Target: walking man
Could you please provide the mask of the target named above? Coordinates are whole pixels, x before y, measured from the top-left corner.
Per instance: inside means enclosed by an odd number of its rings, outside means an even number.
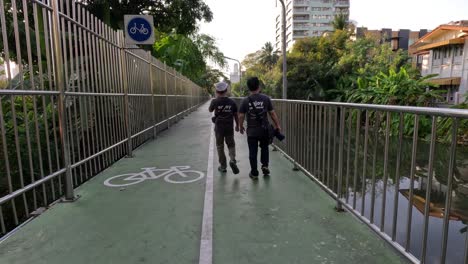
[[[219,165],[218,170],[223,173],[227,172],[227,162],[224,150],[224,142],[226,142],[228,149],[230,160],[229,164],[234,174],[238,174],[239,170],[236,161],[236,156],[234,136],[234,120],[236,124],[235,130],[239,132],[239,126],[238,111],[236,103],[231,99],[227,95],[229,85],[224,82],[215,83],[216,93],[216,98],[212,100],[208,110],[215,113],[212,120],[215,125],[215,129],[216,143],[219,160]]]
[[[240,107],[239,116],[240,131],[242,135],[245,131],[244,126],[244,120],[247,119],[247,138],[249,150],[249,157],[251,169],[249,176],[254,180],[258,179],[259,172],[257,168],[257,162],[258,148],[260,145],[261,153],[261,168],[264,175],[270,175],[269,164],[269,148],[268,148],[270,141],[267,127],[269,126],[268,113],[272,120],[276,131],[281,132],[280,122],[274,110],[270,99],[268,96],[261,94],[259,79],[257,77],[253,77],[247,80],[247,85],[250,92],[250,96],[246,97],[242,102]]]

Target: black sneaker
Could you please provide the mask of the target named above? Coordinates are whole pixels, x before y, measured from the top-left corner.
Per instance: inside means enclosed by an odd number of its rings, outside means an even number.
[[[269,168],[264,166],[264,167],[261,168],[263,173],[263,175],[270,175],[270,171]]]
[[[218,171],[223,172],[221,173],[226,173],[227,171],[228,170],[224,167],[220,166],[218,167]]]
[[[238,174],[240,171],[236,163],[236,161],[230,161],[230,163],[229,164],[234,174]]]
[[[249,173],[249,177],[253,180],[258,180],[258,175],[259,175],[258,171],[252,171]]]

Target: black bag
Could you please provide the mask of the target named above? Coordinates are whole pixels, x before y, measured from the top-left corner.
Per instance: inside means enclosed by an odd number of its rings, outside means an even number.
[[[258,111],[259,109],[256,108],[252,100],[249,95],[248,99],[253,108],[257,111],[257,112],[253,112],[255,115],[257,121],[262,124],[263,125],[261,125],[265,132],[265,136],[268,137],[269,143],[270,144],[272,144],[275,136],[275,130],[273,126],[272,126],[270,122],[268,122],[268,117],[266,118],[264,118],[264,112],[258,113]]]

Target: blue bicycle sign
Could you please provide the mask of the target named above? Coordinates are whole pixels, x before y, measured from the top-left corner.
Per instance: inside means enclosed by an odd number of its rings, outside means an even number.
[[[127,15],[125,17],[126,44],[154,44],[153,24],[153,16]]]

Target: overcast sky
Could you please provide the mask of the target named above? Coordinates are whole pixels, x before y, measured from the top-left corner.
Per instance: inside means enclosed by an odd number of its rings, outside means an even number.
[[[215,37],[221,50],[225,55],[242,61],[245,55],[260,49],[268,41],[273,43],[275,38],[275,19],[280,10],[276,5],[275,0],[205,0],[214,14],[213,22],[201,24],[200,31]],[[441,24],[457,20],[468,20],[468,0],[351,0],[350,19],[356,21],[359,26],[364,26],[370,29],[390,28],[397,29],[432,29]]]

